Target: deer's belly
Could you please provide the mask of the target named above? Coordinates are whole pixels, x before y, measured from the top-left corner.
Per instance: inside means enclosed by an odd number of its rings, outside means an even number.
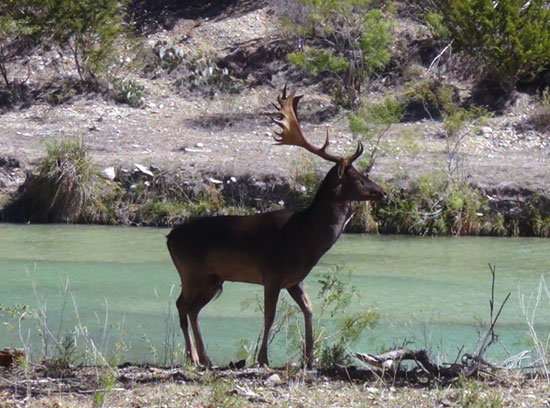
[[[254,283],[259,284],[263,283],[262,275],[257,261],[251,255],[230,251],[212,251],[207,255],[206,265],[208,273],[216,276],[225,281],[230,281]]]

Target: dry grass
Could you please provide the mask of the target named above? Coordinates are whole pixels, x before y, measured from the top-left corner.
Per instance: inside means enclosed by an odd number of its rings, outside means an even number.
[[[127,367],[117,370],[117,380],[111,383],[105,381],[104,373],[99,373],[93,368],[75,369],[63,379],[40,378],[30,374],[18,380],[13,375],[18,369],[0,372],[0,407],[137,407],[242,407],[265,406],[298,407],[374,406],[393,407],[504,407],[512,406],[533,407],[549,406],[550,402],[550,387],[547,381],[539,379],[528,379],[508,373],[492,381],[464,380],[448,387],[417,387],[379,382],[352,382],[327,378],[314,372],[304,373],[299,371],[251,369],[241,371],[221,370],[208,372],[182,369],[172,370],[149,367]],[[273,384],[269,378],[276,373],[282,380]],[[13,385],[20,381],[20,386]]]

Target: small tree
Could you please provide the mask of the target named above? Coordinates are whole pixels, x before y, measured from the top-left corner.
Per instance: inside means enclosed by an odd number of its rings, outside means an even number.
[[[21,50],[27,48],[31,45],[36,43],[42,33],[43,24],[40,24],[40,14],[35,11],[41,9],[42,0],[11,0],[0,4],[0,73],[3,82],[10,96],[8,99],[18,99],[18,95],[20,86],[24,81],[18,82],[8,71],[8,64],[12,62],[21,54]]]
[[[326,73],[335,80],[334,97],[337,103],[347,107],[357,107],[366,81],[374,74],[385,67],[391,59],[391,49],[394,39],[391,22],[387,20],[389,7],[381,8],[384,3],[371,0],[294,0],[294,6],[289,8],[292,12],[284,16],[283,21],[304,39],[299,41],[300,49],[288,55],[289,62],[314,75]],[[302,12],[293,12],[300,8]]]
[[[508,92],[512,91],[519,77],[526,75],[535,75],[550,65],[550,8],[547,0],[501,0],[496,2],[492,0],[444,0],[433,3],[443,18],[438,21],[447,29],[454,41],[453,45],[482,64],[485,70],[485,80]]]
[[[98,75],[108,70],[112,63],[116,63],[118,40],[125,31],[124,14],[125,0],[8,0],[0,3],[0,74],[8,89],[16,88],[15,84],[9,76],[7,64],[19,56],[26,45],[30,44],[41,45],[45,48],[51,47],[52,42],[62,54],[69,50],[79,77],[81,81],[94,82]]]
[[[49,0],[47,5],[48,13],[48,21],[51,26],[50,35],[62,51],[66,46],[70,49],[79,77],[82,81],[94,81],[97,75],[105,71],[116,55],[116,41],[124,31],[123,12],[124,2],[117,0]]]

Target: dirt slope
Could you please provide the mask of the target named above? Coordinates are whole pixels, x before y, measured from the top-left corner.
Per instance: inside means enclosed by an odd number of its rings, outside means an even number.
[[[289,79],[292,69],[285,66],[260,85],[246,87],[237,94],[220,93],[211,98],[175,89],[170,78],[150,79],[138,78],[145,86],[146,102],[143,108],[134,108],[93,95],[77,95],[68,103],[57,105],[38,102],[0,114],[0,157],[14,157],[29,169],[43,153],[42,141],[59,136],[82,135],[90,148],[94,159],[100,167],[116,165],[129,167],[136,163],[189,172],[216,171],[231,175],[272,173],[284,176],[291,176],[309,166],[326,168],[327,164],[306,155],[297,148],[275,146],[271,137],[273,127],[265,115],[278,92]],[[522,95],[506,116],[491,117],[481,129],[473,130],[459,147],[460,175],[470,181],[482,185],[508,184],[546,190],[550,184],[550,152],[549,135],[531,130],[517,130],[533,109],[533,96]],[[177,19],[169,31],[161,30],[149,35],[146,43],[153,44],[160,40],[179,42],[189,49],[207,48],[222,56],[252,42],[272,38],[275,31],[273,10],[264,6],[259,8],[240,9],[212,19],[189,20]],[[440,123],[425,120],[420,122],[398,124],[393,126],[383,140],[382,153],[373,171],[375,177],[389,179],[413,177],[447,167],[449,149],[445,140],[438,136]],[[313,140],[321,141],[327,126],[331,129],[332,148],[336,153],[347,154],[353,151],[355,145],[349,132],[346,115],[341,113],[320,124],[318,120],[307,121],[330,105],[330,98],[311,85],[299,89],[306,94],[302,104],[304,130]],[[45,56],[38,56],[29,62],[33,81],[44,81],[55,76]],[[4,177],[4,184],[13,189],[14,184]],[[377,92],[372,98],[379,98],[384,92]]]

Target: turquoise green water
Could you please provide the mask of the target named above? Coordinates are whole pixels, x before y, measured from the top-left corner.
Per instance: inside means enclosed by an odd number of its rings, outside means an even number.
[[[309,294],[318,310],[320,301],[316,296],[320,286],[318,281],[323,274],[337,270],[340,278],[356,287],[362,299],[353,301],[350,312],[373,305],[380,311],[381,322],[361,338],[356,350],[372,352],[409,342],[416,347],[429,347],[434,353],[443,352],[453,360],[460,346],[471,351],[478,338],[479,321],[488,322],[491,281],[488,262],[497,266],[496,299],[498,306],[508,292],[513,292],[495,329],[511,354],[527,348],[528,330],[519,302],[519,293],[525,295],[526,303],[533,305],[541,277],[550,275],[550,240],[540,239],[482,238],[423,238],[392,236],[343,236],[306,279]],[[124,351],[124,360],[163,362],[165,337],[176,343],[184,342],[180,330],[174,319],[174,302],[179,293],[179,278],[166,250],[164,229],[58,225],[41,226],[0,224],[0,305],[27,304],[47,310],[48,326],[54,335],[70,333],[78,325],[86,328],[89,336],[100,350],[112,354],[116,343],[122,340],[128,349]],[[255,341],[262,328],[262,316],[255,305],[255,298],[262,295],[261,286],[225,282],[223,295],[205,307],[201,315],[201,326],[210,357],[219,365],[236,358],[240,339]],[[11,324],[0,326],[0,347],[19,346],[28,339],[38,354],[41,346],[36,320],[24,319],[19,330],[17,321],[4,315],[0,319]],[[535,320],[539,334],[546,337],[550,330],[550,300],[545,295],[539,305]],[[283,337],[272,351],[273,361],[284,361]],[[497,346],[492,350],[499,358],[505,356],[504,348]],[[81,338],[79,346],[86,346]]]

